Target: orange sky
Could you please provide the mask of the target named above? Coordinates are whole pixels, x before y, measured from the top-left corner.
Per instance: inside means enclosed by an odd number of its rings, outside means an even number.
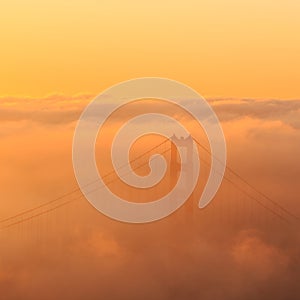
[[[190,0],[186,1],[154,0],[150,1],[138,0],[1,0],[0,11],[0,299],[10,300],[95,299],[143,299],[147,300],[226,299],[299,299],[300,247],[299,224],[292,217],[291,227],[283,226],[278,219],[250,199],[254,191],[247,186],[248,198],[226,181],[208,209],[194,211],[191,218],[188,214],[189,202],[169,218],[148,224],[134,225],[114,221],[95,210],[80,194],[72,166],[72,140],[77,120],[87,103],[106,88],[121,81],[144,76],[166,77],[185,83],[207,98],[221,121],[227,144],[229,166],[258,189],[299,217],[300,139],[300,34],[300,0]],[[3,219],[61,196],[68,193],[66,197],[45,206],[48,208],[79,196],[80,200],[27,220],[22,216],[9,221]],[[1,227],[15,221],[23,221],[9,228]],[[263,198],[273,209],[279,206]],[[238,188],[244,182],[234,181]]]
[[[205,96],[269,97],[284,98],[297,98],[300,93],[300,87],[298,83],[300,76],[300,20],[299,16],[300,2],[296,0],[251,0],[240,1],[236,0],[146,1],[131,0],[127,1],[65,0],[40,1],[34,0],[18,1],[2,1],[0,12],[0,37],[1,41],[0,72],[0,95],[42,96],[54,93],[61,93],[69,95],[86,92],[97,94],[105,88],[120,81],[143,76],[156,76],[172,78],[192,86]]]

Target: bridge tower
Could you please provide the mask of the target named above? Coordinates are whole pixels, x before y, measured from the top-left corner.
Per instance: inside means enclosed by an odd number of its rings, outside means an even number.
[[[171,138],[171,148],[170,171],[170,186],[175,186],[179,172],[192,172],[189,178],[194,179],[193,168],[193,139],[190,134],[187,138],[182,137],[178,138],[175,134]],[[193,193],[180,210],[183,210],[183,214],[184,214],[187,221],[192,220],[194,208],[194,204]],[[184,155],[183,160],[180,165],[178,154],[175,144],[179,147],[183,148]],[[193,190],[193,180],[188,180],[185,183],[186,188],[189,190]]]

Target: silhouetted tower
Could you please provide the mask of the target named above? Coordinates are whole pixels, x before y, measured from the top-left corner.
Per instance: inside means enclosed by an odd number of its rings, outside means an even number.
[[[175,185],[180,171],[181,172],[192,172],[189,177],[189,179],[185,183],[186,188],[189,190],[193,190],[193,180],[194,176],[193,171],[193,139],[190,134],[187,138],[182,137],[178,138],[174,135],[170,138],[173,143],[171,143],[171,150],[170,173],[170,179],[171,187]],[[192,195],[191,195],[184,205],[182,209],[183,209],[188,220],[192,220],[193,210],[194,203]],[[180,159],[175,145],[183,148],[184,156],[182,161],[177,161]]]

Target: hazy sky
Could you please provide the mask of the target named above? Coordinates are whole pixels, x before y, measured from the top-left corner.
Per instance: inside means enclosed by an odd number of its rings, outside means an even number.
[[[231,186],[222,185],[219,193],[207,210],[197,210],[191,219],[186,213],[187,205],[169,218],[149,224],[133,225],[114,221],[99,213],[84,199],[25,222],[23,216],[15,219],[24,223],[2,230],[10,221],[1,221],[7,217],[55,198],[78,188],[72,166],[72,140],[77,120],[87,103],[106,88],[121,81],[144,76],[166,77],[185,83],[209,99],[222,124],[228,149],[228,165],[257,188],[299,216],[300,140],[300,33],[300,0],[190,0],[185,1],[141,0],[2,0],[0,5],[0,300],[97,299],[205,299],[247,300],[260,299],[299,299],[300,257],[300,244],[299,225],[292,216],[291,227],[284,227],[278,219],[262,210],[253,209],[253,202]],[[265,202],[278,210],[277,206],[264,198]]]
[[[0,36],[1,44],[0,69],[1,95],[43,96],[54,93],[62,93],[70,95],[87,92],[97,94],[104,88],[123,80],[144,76],[157,76],[166,77],[181,81],[192,86],[205,96],[226,96],[296,98],[300,92],[299,78],[300,74],[300,20],[299,16],[300,2],[296,0],[240,0],[149,1],[131,0],[127,1],[65,0],[40,1],[34,0],[12,0],[1,2],[0,13]]]

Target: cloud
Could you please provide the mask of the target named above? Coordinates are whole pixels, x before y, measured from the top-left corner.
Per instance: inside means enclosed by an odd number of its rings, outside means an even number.
[[[216,99],[218,100],[210,99],[211,102],[221,121],[225,121],[226,122],[234,120],[241,119],[247,117],[257,119],[264,121],[280,121],[296,129],[300,129],[300,100],[289,100],[267,99],[263,100],[247,99]]]
[[[4,97],[0,98],[0,122],[27,121],[32,121],[41,124],[49,125],[62,124],[66,124],[77,121],[86,105],[94,98],[95,95],[87,94],[73,96],[59,95],[52,95],[42,98],[26,98]],[[264,121],[279,121],[296,129],[300,129],[300,100],[258,99],[245,99],[223,98],[210,98],[208,100],[217,114],[221,122],[227,122],[244,118],[249,118],[258,119]],[[190,100],[184,100],[185,104],[191,108],[198,104],[192,99]],[[158,110],[163,112],[169,108],[161,106]],[[106,104],[107,109],[109,109],[109,104]],[[101,114],[101,110],[98,112]]]
[[[178,218],[168,222],[134,226],[121,223],[115,223],[106,219],[94,211],[89,211],[87,205],[82,205],[70,219],[71,224],[66,223],[62,217],[56,217],[58,231],[50,232],[36,242],[27,243],[15,242],[15,246],[23,245],[22,254],[16,257],[14,253],[1,253],[7,260],[0,262],[0,268],[5,275],[0,278],[1,295],[6,299],[53,299],[53,297],[65,299],[96,299],[100,298],[121,299],[200,299],[208,300],[220,297],[225,300],[238,299],[297,299],[297,294],[300,290],[297,283],[300,273],[300,265],[289,258],[293,255],[299,255],[299,245],[294,236],[290,236],[287,245],[283,246],[276,242],[276,235],[268,230],[268,236],[258,230],[235,230],[229,233],[226,226],[218,230],[208,232],[207,228],[196,226],[191,227]],[[211,220],[210,226],[218,226],[218,221]],[[284,233],[281,229],[277,235]]]
[[[32,121],[37,123],[46,125],[67,124],[72,122],[78,120],[82,110],[87,102],[92,99],[92,95],[84,95],[70,96],[70,97],[62,95],[52,95],[42,98],[22,98],[4,97],[0,98],[0,118],[1,122],[9,122]]]
[[[269,214],[255,208],[261,207],[245,198],[226,181],[212,205],[203,210],[196,209],[193,220],[186,214],[185,206],[166,219],[149,224],[133,225],[116,222],[107,218],[95,210],[83,199],[25,223],[0,232],[0,298],[5,300],[96,299],[178,299],[271,300],[299,299],[300,254],[299,226],[292,227],[286,226]],[[2,218],[53,199],[72,190],[77,187],[73,172],[71,150],[74,122],[94,95],[84,95],[72,97],[56,95],[40,99],[0,98],[1,132],[10,135],[16,130],[23,133],[0,141],[1,172],[0,177],[0,214]],[[219,99],[210,100],[223,124],[228,146],[228,163],[240,174],[273,199],[299,215],[299,136],[296,118],[299,112],[299,101],[238,99]],[[250,210],[248,215],[241,214],[241,208]],[[74,197],[81,196],[79,191]]]
[[[239,268],[247,272],[249,276],[256,278],[260,280],[267,280],[273,277],[277,273],[283,273],[287,268],[289,264],[289,257],[279,248],[273,245],[267,243],[260,234],[259,232],[243,231],[240,235],[237,241],[233,246],[232,252],[234,260]]]

